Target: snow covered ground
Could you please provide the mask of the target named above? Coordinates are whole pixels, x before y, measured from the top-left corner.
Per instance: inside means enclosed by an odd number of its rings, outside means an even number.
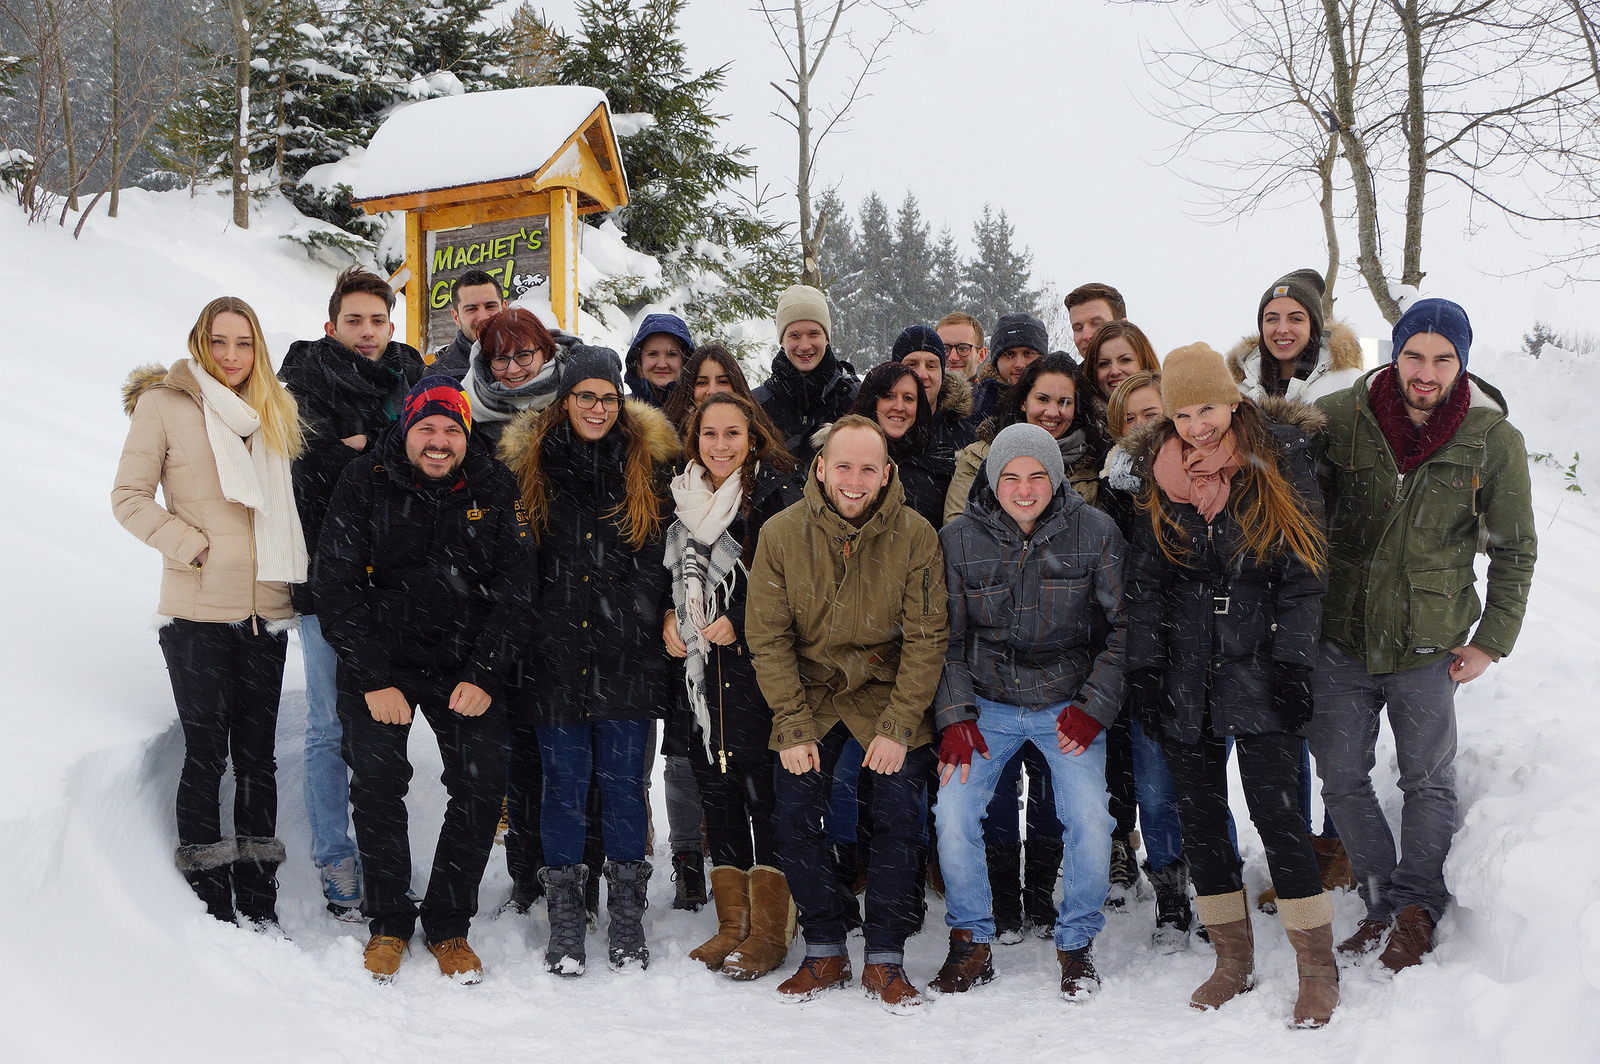
[[[248,232],[230,228],[222,199],[128,192],[119,221],[92,220],[80,241],[0,209],[0,355],[6,371],[0,418],[14,452],[4,484],[0,545],[7,605],[0,626],[0,671],[7,679],[0,778],[0,1062],[525,1060],[549,1056],[638,1060],[972,1060],[997,1053],[1007,1059],[1254,1061],[1600,1061],[1600,728],[1594,692],[1600,685],[1600,482],[1580,460],[1575,475],[1593,494],[1571,492],[1566,467],[1591,438],[1585,409],[1600,392],[1600,364],[1474,351],[1472,369],[1503,388],[1532,449],[1555,457],[1534,467],[1542,558],[1518,652],[1461,693],[1460,827],[1447,871],[1457,899],[1428,962],[1395,978],[1347,969],[1336,1019],[1320,1033],[1285,1030],[1294,992],[1293,957],[1274,918],[1257,916],[1260,988],[1214,1015],[1190,1012],[1185,999],[1210,968],[1204,946],[1171,958],[1150,953],[1151,902],[1111,918],[1096,948],[1105,992],[1082,1008],[1058,1001],[1048,941],[997,948],[997,983],[897,1020],[850,991],[798,1008],[772,1000],[774,980],[732,985],[685,958],[713,930],[713,915],[674,912],[662,851],[646,920],[654,958],[649,972],[616,976],[597,963],[581,981],[558,981],[540,969],[545,919],[479,917],[471,937],[488,967],[483,985],[465,989],[442,979],[420,949],[391,987],[374,986],[360,968],[363,931],[325,916],[310,861],[300,788],[303,699],[297,652],[292,646],[279,729],[280,830],[292,856],[282,872],[281,917],[293,943],[273,942],[211,921],[173,868],[173,798],[182,742],[150,619],[160,561],[112,521],[107,494],[125,430],[118,389],[133,365],[176,359],[199,307],[219,293],[244,295],[264,318],[273,355],[320,328],[332,273],[277,236],[300,219],[270,202]],[[444,801],[429,730],[413,728],[413,833],[421,883]],[[943,957],[942,909],[935,903],[926,932],[912,940],[907,965],[922,983]],[[508,890],[502,852],[494,854],[481,903],[490,915]],[[1252,891],[1265,881],[1261,846],[1237,809]],[[1378,776],[1391,809],[1398,810],[1391,748],[1382,748]],[[1340,895],[1336,933],[1354,926],[1360,904]],[[1217,293],[1246,307],[1254,282]],[[666,824],[658,786],[655,822]]]

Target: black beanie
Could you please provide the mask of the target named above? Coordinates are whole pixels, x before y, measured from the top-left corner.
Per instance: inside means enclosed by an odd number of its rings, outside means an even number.
[[[944,343],[933,328],[925,325],[918,324],[906,327],[899,335],[893,344],[891,361],[898,362],[903,361],[906,356],[914,352],[925,351],[935,354],[939,360],[942,369],[945,365],[946,351]]]
[[[1043,323],[1032,315],[1023,312],[1000,316],[991,338],[990,347],[993,357],[997,358],[1009,348],[1024,347],[1037,351],[1042,358],[1049,350],[1048,333]]]

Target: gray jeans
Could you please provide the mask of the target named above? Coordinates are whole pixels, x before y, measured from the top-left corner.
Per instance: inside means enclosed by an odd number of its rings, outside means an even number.
[[[1360,663],[1324,642],[1315,676],[1315,713],[1307,735],[1322,785],[1322,796],[1351,862],[1370,919],[1386,919],[1407,905],[1418,905],[1438,921],[1450,899],[1442,870],[1456,826],[1456,796],[1453,764],[1457,749],[1454,696],[1457,685],[1447,675],[1453,656],[1446,652],[1427,665],[1402,672],[1372,675]],[[1400,789],[1403,794],[1400,851],[1371,783],[1380,713],[1386,705],[1395,740]]]

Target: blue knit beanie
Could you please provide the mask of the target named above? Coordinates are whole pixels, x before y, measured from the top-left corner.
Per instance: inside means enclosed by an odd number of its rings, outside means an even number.
[[[1462,371],[1466,372],[1473,335],[1467,314],[1459,304],[1441,298],[1427,298],[1416,301],[1393,326],[1391,360],[1396,362],[1406,342],[1417,333],[1435,333],[1453,344]]]

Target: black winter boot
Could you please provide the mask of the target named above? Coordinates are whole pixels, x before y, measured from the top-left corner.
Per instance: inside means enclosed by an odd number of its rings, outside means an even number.
[[[1145,872],[1154,889],[1156,901],[1156,927],[1152,937],[1152,946],[1157,952],[1169,954],[1186,949],[1193,918],[1188,889],[1188,865],[1181,857],[1159,871],[1152,870],[1146,861]]]
[[[577,977],[584,973],[586,961],[586,919],[584,905],[585,885],[588,879],[587,865],[576,865],[541,868],[538,875],[544,891],[550,925],[550,936],[545,955],[546,971],[565,977]]]
[[[676,887],[672,909],[698,912],[708,901],[703,860],[702,854],[696,850],[672,854],[672,878]]]
[[[1027,839],[1025,843],[1023,883],[1024,928],[1038,938],[1052,939],[1057,918],[1057,909],[1054,898],[1055,888],[1061,873],[1064,845],[1060,839],[1040,837]]]
[[[986,846],[987,868],[991,888],[993,916],[996,928],[996,941],[1002,944],[1016,944],[1022,940],[1023,913],[1021,881],[1022,842]]]
[[[278,885],[275,876],[278,868],[286,859],[285,845],[279,838],[239,836],[237,840],[238,856],[233,865],[232,875],[238,914],[260,931],[276,928],[278,920],[275,907]]]
[[[649,956],[642,924],[643,912],[648,907],[646,889],[653,867],[646,861],[624,862],[607,861],[603,870],[607,882],[609,966],[618,972],[636,963],[640,968],[648,968]]]
[[[236,839],[229,837],[214,843],[180,845],[175,852],[175,864],[213,918],[229,923],[236,921],[232,892],[232,866],[238,855]]]

